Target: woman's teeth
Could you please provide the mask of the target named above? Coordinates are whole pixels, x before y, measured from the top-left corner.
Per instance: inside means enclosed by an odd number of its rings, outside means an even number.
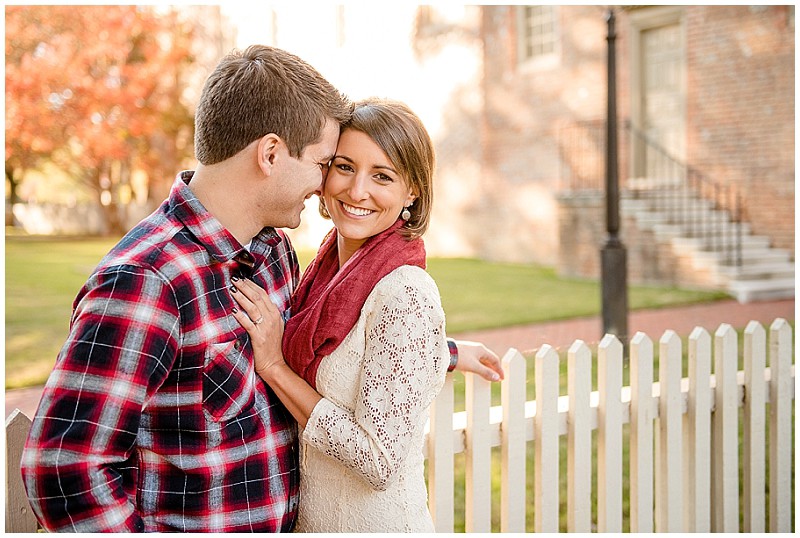
[[[344,203],[342,205],[346,212],[358,216],[364,216],[368,215],[373,212],[372,210],[354,207]]]

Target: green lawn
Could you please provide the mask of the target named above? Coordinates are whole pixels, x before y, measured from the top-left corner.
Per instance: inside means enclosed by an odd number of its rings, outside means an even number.
[[[61,239],[6,236],[6,389],[43,383],[51,369],[57,354],[67,335],[72,301],[92,269],[114,243],[115,239]],[[448,331],[453,333],[471,330],[598,314],[600,310],[600,290],[596,281],[559,278],[552,269],[522,264],[492,263],[471,259],[448,259],[434,258],[429,260],[429,271],[437,281],[448,320]],[[725,294],[652,287],[632,287],[629,294],[631,309],[672,305],[720,299]],[[314,252],[302,251],[299,255],[303,267],[308,264]]]
[[[554,269],[527,264],[495,263],[471,259],[449,258],[433,258],[428,261],[428,270],[437,282],[447,316],[447,330],[451,333],[595,315],[601,312],[601,294],[598,280],[568,279],[557,276]],[[729,297],[725,293],[679,289],[670,287],[632,286],[629,290],[629,309],[651,308],[716,300]]]

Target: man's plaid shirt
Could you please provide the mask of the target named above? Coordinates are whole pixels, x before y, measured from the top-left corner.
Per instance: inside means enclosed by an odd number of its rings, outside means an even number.
[[[298,483],[296,424],[274,394],[254,372],[252,352],[247,333],[232,316],[231,275],[239,273],[252,278],[288,316],[289,298],[300,274],[297,259],[288,239],[281,232],[266,228],[252,241],[249,254],[202,206],[187,186],[192,172],[181,173],[164,205],[129,232],[99,264],[75,300],[70,333],[47,384],[22,459],[22,471],[30,501],[41,523],[50,531],[207,531],[211,532],[291,530],[296,514]]]

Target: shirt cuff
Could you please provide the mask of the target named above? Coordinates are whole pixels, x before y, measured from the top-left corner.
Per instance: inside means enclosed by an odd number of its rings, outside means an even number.
[[[448,337],[447,341],[450,357],[450,361],[449,366],[447,371],[451,372],[455,370],[458,359],[458,348],[455,341],[449,338]]]

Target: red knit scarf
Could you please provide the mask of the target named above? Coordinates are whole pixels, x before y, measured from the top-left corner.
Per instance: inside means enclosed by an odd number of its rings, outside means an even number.
[[[397,230],[405,223],[400,219],[387,230],[368,239],[340,269],[337,242],[337,233],[335,227],[324,239],[319,251],[303,275],[299,284],[292,297],[291,306],[292,317],[286,322],[283,340],[283,354],[288,365],[316,389],[316,373],[322,358],[328,355],[339,346],[358,320],[367,297],[382,278],[400,266],[409,265],[425,268],[426,256],[423,239],[406,240]]]

